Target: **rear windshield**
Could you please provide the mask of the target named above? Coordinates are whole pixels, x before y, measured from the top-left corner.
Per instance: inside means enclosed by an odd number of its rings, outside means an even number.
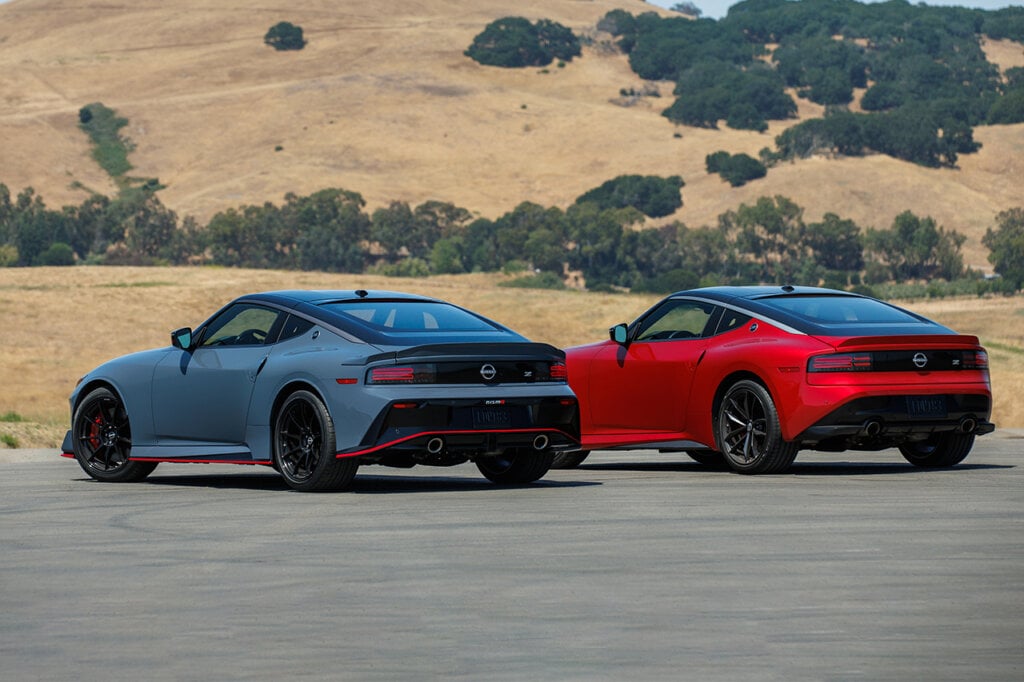
[[[770,307],[785,311],[815,323],[827,325],[855,323],[879,324],[898,323],[921,323],[919,319],[904,311],[874,299],[846,296],[810,295],[812,296],[790,296],[762,298],[759,302]]]
[[[322,308],[356,320],[380,331],[395,332],[483,332],[500,330],[489,322],[464,310],[443,302],[415,301],[374,301],[353,301],[323,304]]]

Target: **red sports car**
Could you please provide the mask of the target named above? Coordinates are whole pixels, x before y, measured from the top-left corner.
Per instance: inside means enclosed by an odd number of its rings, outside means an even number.
[[[556,465],[565,468],[580,464],[590,450],[652,448],[670,452],[682,451],[703,464],[725,464],[741,474],[778,473],[788,468],[801,448],[825,451],[898,449],[910,463],[925,467],[947,467],[961,462],[972,448],[975,436],[993,432],[988,356],[975,336],[960,335],[922,316],[867,296],[822,288],[757,286],[708,288],[679,292],[665,298],[630,324],[612,326],[608,341],[567,349],[568,379],[581,404],[582,451],[558,455]]]

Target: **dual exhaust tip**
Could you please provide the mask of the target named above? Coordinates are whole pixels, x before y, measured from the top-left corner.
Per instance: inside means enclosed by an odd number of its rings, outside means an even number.
[[[426,449],[429,455],[437,455],[442,453],[446,447],[446,443],[443,437],[436,436],[429,439],[426,444]],[[535,436],[532,442],[532,446],[535,451],[544,451],[549,447],[550,441],[548,436],[544,434],[540,434]]]
[[[883,427],[881,420],[873,419],[866,422],[861,429],[861,434],[866,437],[873,438],[881,434]],[[965,416],[960,420],[955,429],[956,433],[969,434],[974,432],[978,425],[976,418],[969,416]]]

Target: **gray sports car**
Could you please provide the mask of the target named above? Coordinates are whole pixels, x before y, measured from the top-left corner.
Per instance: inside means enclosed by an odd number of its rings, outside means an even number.
[[[275,467],[293,489],[304,491],[339,490],[350,484],[360,463],[405,467],[421,464],[447,466],[473,461],[485,477],[498,484],[523,484],[542,478],[556,453],[579,446],[579,408],[568,385],[564,352],[548,345],[533,342],[485,317],[443,301],[403,293],[356,291],[282,291],[247,295],[234,300],[194,330],[185,327],[171,333],[171,347],[127,355],[105,363],[82,378],[71,397],[72,427],[63,441],[63,455],[75,458],[88,475],[102,481],[140,481],[161,462],[264,464]]]

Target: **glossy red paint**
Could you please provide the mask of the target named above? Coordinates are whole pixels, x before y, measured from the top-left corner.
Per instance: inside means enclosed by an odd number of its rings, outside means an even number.
[[[946,348],[980,349],[977,337],[962,335],[940,335],[893,337],[816,337],[779,328],[765,320],[753,319],[751,323],[713,337],[641,341],[624,344],[609,341],[566,349],[570,384],[580,401],[582,446],[586,450],[685,441],[716,449],[714,422],[718,399],[729,385],[741,378],[754,378],[768,389],[779,413],[783,437],[790,441],[842,405],[863,397],[947,393],[991,396],[991,387],[987,370],[892,372],[863,372],[807,373],[808,359],[819,354],[878,350]]]

